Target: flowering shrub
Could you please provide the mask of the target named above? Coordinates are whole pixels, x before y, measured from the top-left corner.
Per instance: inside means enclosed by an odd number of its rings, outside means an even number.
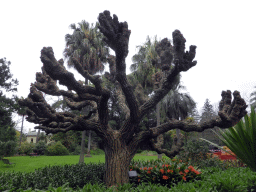
[[[29,143],[26,141],[22,143],[21,144],[21,145],[18,149],[19,154],[24,154],[28,155],[28,154],[33,152],[33,149],[35,145],[33,144],[35,143]]]
[[[138,161],[136,162],[132,161],[132,162],[129,168],[130,171],[135,171],[139,174],[138,175],[137,181],[131,181],[131,183],[138,184],[143,182],[157,184],[166,185],[170,188],[173,183],[177,184],[179,182],[187,182],[192,181],[196,179],[200,179],[200,175],[201,173],[192,166],[187,163],[183,163],[182,160],[175,159],[171,160],[167,160],[163,159],[164,160],[152,160],[147,162],[143,166],[143,162]]]

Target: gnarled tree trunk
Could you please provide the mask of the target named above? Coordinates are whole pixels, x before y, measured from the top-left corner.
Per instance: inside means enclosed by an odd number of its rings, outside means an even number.
[[[107,142],[112,144],[111,145],[107,144],[106,144],[104,149],[105,153],[105,167],[104,180],[107,187],[114,186],[112,185],[116,186],[119,184],[129,183],[129,166],[131,161],[135,155],[136,152],[132,154],[130,152],[129,147],[128,147],[122,142],[120,136],[118,139],[119,132],[115,132],[111,137],[111,142]]]

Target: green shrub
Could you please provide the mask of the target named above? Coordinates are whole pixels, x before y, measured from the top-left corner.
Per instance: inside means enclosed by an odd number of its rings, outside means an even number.
[[[33,150],[33,151],[39,155],[44,155],[46,148],[47,147],[45,142],[43,141],[39,141],[35,146]]]
[[[21,144],[21,145],[18,149],[19,154],[24,154],[28,155],[28,154],[33,152],[33,149],[35,145],[33,144],[35,143],[29,143],[26,141],[22,143]]]
[[[35,189],[46,190],[50,184],[53,187],[59,187],[69,182],[69,187],[74,189],[81,188],[85,185],[90,182],[92,184],[103,183],[103,176],[105,167],[104,163],[95,164],[94,162],[89,164],[80,164],[72,165],[56,166],[52,166],[36,169],[35,172],[28,173],[16,172],[0,172],[0,191],[10,190],[11,189],[15,189],[12,191],[19,191],[16,189],[22,189],[24,190],[30,188]]]
[[[100,149],[95,149],[97,150],[91,150],[90,153],[92,155],[98,155],[105,154],[105,152],[104,151]]]
[[[180,159],[185,162],[189,162],[189,160],[194,164],[198,165],[199,162],[203,160],[207,159],[207,154],[209,151],[209,147],[204,141],[196,140],[192,140],[188,142],[187,145],[183,146],[183,151],[181,151],[178,155],[179,159]]]
[[[16,152],[17,154],[17,142],[13,141],[1,142],[0,140],[0,159],[4,156],[13,156]]]
[[[73,155],[80,155],[81,151],[81,146],[80,145],[76,145],[75,149],[73,149],[75,150],[70,153]],[[85,151],[87,151],[87,148],[85,148]]]
[[[193,141],[189,141],[187,145],[183,147],[184,150],[180,152],[178,156],[176,156],[184,162],[187,162],[192,165],[197,166],[200,168],[215,167],[217,167],[223,170],[225,170],[229,167],[231,167],[227,162],[223,162],[217,157],[213,157],[213,154],[206,154],[209,153],[209,145],[204,142],[205,141],[195,140],[191,140]]]
[[[45,154],[49,156],[53,156],[68,155],[69,153],[67,149],[64,145],[63,146],[59,140],[57,143],[53,143],[53,144],[47,146],[47,148],[45,152],[46,152]]]
[[[137,150],[137,154],[141,153],[143,150],[139,149]]]

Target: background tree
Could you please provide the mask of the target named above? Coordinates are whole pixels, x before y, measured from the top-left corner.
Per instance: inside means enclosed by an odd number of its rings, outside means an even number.
[[[139,83],[141,84],[142,88],[144,88],[144,94],[148,95],[153,93],[152,92],[152,91],[156,91],[161,85],[161,81],[164,77],[164,73],[161,72],[161,68],[162,66],[158,63],[160,59],[161,47],[164,47],[169,50],[169,55],[173,54],[172,53],[172,47],[170,42],[171,41],[166,38],[164,39],[160,42],[158,42],[156,36],[155,37],[153,41],[148,36],[146,41],[143,46],[136,46],[140,48],[139,49],[138,54],[135,54],[132,58],[132,62],[133,60],[134,64],[132,64],[130,68],[133,73],[131,75],[137,80],[136,84]],[[161,106],[159,102],[156,106],[156,125],[159,126],[161,122],[160,112]],[[160,139],[161,140],[168,137],[163,137],[163,135],[160,135],[155,141],[159,140]],[[162,158],[162,154],[158,154],[158,159]],[[149,115],[149,111],[147,115]]]
[[[195,102],[188,93],[181,93],[180,90],[184,90],[186,89],[185,86],[183,86],[179,84],[177,84],[164,98],[161,102],[161,104],[163,108],[164,113],[168,119],[172,119],[173,118],[179,120],[183,120],[187,118],[190,112],[191,114],[193,110],[196,106],[196,104]],[[176,129],[176,131],[178,142],[180,142],[180,130],[178,129]],[[185,143],[187,143],[187,139],[188,135],[186,133],[185,135]],[[181,78],[181,76],[178,77]]]
[[[126,103],[118,103],[122,109],[130,111],[125,117],[123,125],[115,131],[109,124],[109,116],[108,103],[111,92],[103,86],[102,81],[99,75],[91,75],[88,71],[83,68],[81,63],[78,58],[73,57],[74,66],[80,74],[94,84],[94,87],[80,83],[75,79],[73,74],[67,71],[63,64],[63,60],[56,61],[53,51],[51,47],[41,49],[41,60],[43,63],[42,71],[47,73],[36,73],[36,82],[31,84],[30,93],[27,98],[19,101],[20,104],[29,108],[27,112],[28,116],[27,121],[40,125],[34,128],[44,130],[48,133],[66,132],[72,130],[76,131],[91,130],[95,131],[97,135],[101,137],[104,143],[105,159],[105,166],[104,181],[108,187],[114,185],[128,183],[129,179],[128,171],[130,163],[142,143],[149,142],[156,152],[160,153],[164,153],[171,158],[178,154],[182,147],[182,142],[173,144],[172,151],[161,149],[162,140],[154,144],[154,138],[168,131],[178,128],[187,132],[196,131],[201,132],[206,129],[212,128],[215,126],[222,128],[230,127],[236,124],[246,113],[246,104],[237,90],[233,94],[234,98],[232,102],[231,91],[223,91],[219,109],[219,116],[214,120],[208,121],[198,125],[190,121],[172,119],[156,127],[141,131],[139,126],[143,118],[149,110],[153,109],[168,93],[174,87],[175,81],[178,77],[180,72],[188,71],[192,67],[196,65],[196,61],[194,61],[196,46],[190,46],[190,50],[185,52],[185,38],[177,29],[173,33],[174,54],[170,55],[169,49],[162,47],[160,53],[161,65],[166,66],[162,68],[165,73],[161,86],[153,93],[155,94],[140,105],[139,101],[143,101],[140,95],[135,96],[136,90],[133,90],[126,76],[126,68],[125,59],[128,54],[128,44],[131,31],[128,28],[127,22],[119,22],[116,15],[111,16],[109,11],[100,12],[98,19],[100,24],[98,27],[105,37],[103,39],[111,49],[115,51],[116,57],[113,70],[104,76],[120,86],[125,99]],[[58,112],[49,106],[43,97],[42,92],[52,95],[58,96],[62,95],[67,101],[68,106],[74,109],[84,108],[89,105],[94,106],[87,115],[83,115],[79,116],[68,112]],[[62,85],[66,86],[68,90],[60,90],[56,83],[56,79]]]
[[[256,108],[256,91],[255,91],[251,93],[250,96],[250,105],[255,108]],[[254,87],[255,89],[256,87],[256,86]]]
[[[96,74],[97,72],[101,72],[105,69],[103,64],[107,62],[107,58],[109,54],[109,49],[105,45],[105,44],[102,40],[103,36],[98,30],[98,22],[95,27],[89,25],[89,23],[83,20],[82,22],[78,23],[78,27],[74,24],[69,25],[73,31],[73,35],[67,34],[65,37],[66,43],[66,47],[64,51],[64,55],[68,62],[68,67],[75,67],[74,63],[72,58],[75,57],[81,64],[84,70],[86,70],[92,75]],[[84,157],[85,137],[86,131],[83,131],[82,133],[81,152],[79,162],[82,163],[84,162]],[[90,156],[91,132],[89,129],[89,134],[88,147],[87,156]],[[85,84],[88,85],[88,79],[85,79]]]
[[[19,109],[19,105],[17,103],[17,96],[12,95],[12,96],[13,97],[9,98],[3,93],[8,92],[13,92],[17,91],[18,80],[12,78],[13,76],[10,71],[10,67],[11,63],[10,61],[6,61],[6,58],[2,58],[1,60],[0,58],[0,142],[2,142],[1,146],[2,150],[1,150],[2,155],[6,155],[7,151],[3,150],[7,144],[7,143],[12,141],[13,143],[12,145],[11,143],[12,148],[16,148],[16,135],[15,124],[13,120],[12,119],[12,113],[18,110]],[[14,150],[10,150],[13,151],[14,153]]]
[[[202,109],[202,115],[201,113],[200,123],[202,123],[213,119],[217,116],[216,111],[215,111],[213,106],[207,98]],[[209,141],[214,141],[214,142],[218,141],[219,143],[219,140],[215,134],[214,134],[213,130],[216,131],[219,129],[216,127],[214,127],[214,128],[203,131],[201,135],[202,137],[203,138],[211,140]]]

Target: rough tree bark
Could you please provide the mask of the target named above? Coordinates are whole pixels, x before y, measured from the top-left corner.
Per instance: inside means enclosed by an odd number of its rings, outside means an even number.
[[[62,59],[58,61],[55,59],[53,51],[51,47],[44,47],[41,52],[41,60],[43,64],[42,73],[36,73],[36,82],[31,84],[30,93],[27,98],[19,101],[20,105],[28,107],[27,114],[27,121],[40,125],[35,129],[41,129],[48,133],[66,132],[70,130],[81,131],[88,130],[92,130],[104,141],[105,161],[105,170],[104,179],[107,187],[119,184],[123,184],[129,182],[128,169],[131,161],[140,145],[148,140],[157,153],[164,153],[171,158],[178,154],[184,144],[182,138],[180,143],[175,141],[171,151],[164,150],[160,147],[163,140],[158,136],[168,131],[176,128],[188,132],[194,131],[199,132],[217,126],[221,128],[227,128],[235,125],[246,113],[246,104],[237,90],[233,94],[234,98],[232,102],[231,91],[223,91],[218,116],[214,119],[199,125],[195,123],[184,120],[180,120],[171,119],[161,125],[141,131],[139,125],[141,121],[148,111],[156,106],[173,87],[173,83],[181,71],[184,72],[197,64],[194,60],[196,46],[190,46],[190,50],[185,52],[185,39],[178,29],[173,32],[174,56],[169,54],[164,46],[160,52],[161,64],[166,73],[165,77],[162,84],[152,97],[146,100],[138,98],[128,81],[126,75],[126,68],[125,59],[128,53],[128,44],[131,31],[128,28],[127,22],[119,22],[116,15],[111,16],[109,11],[100,12],[98,19],[100,24],[99,28],[105,37],[104,40],[115,52],[115,65],[110,66],[115,68],[111,74],[105,74],[106,77],[111,77],[111,82],[119,83],[126,102],[119,105],[127,110],[129,114],[126,117],[122,126],[117,130],[112,129],[108,123],[108,101],[110,97],[110,91],[103,87],[102,81],[98,75],[90,75],[87,71],[83,69],[77,58],[73,58],[76,70],[85,78],[94,84],[94,87],[85,85],[79,81],[75,80],[74,75],[66,70]],[[80,110],[87,106],[92,106],[91,110],[88,115],[84,115],[78,116],[68,112],[56,112],[44,99],[42,92],[55,96],[63,96],[70,108]],[[69,90],[60,90],[56,83],[57,79],[60,85],[66,86]],[[155,138],[158,142],[154,143]],[[143,101],[141,105],[139,101]]]
[[[86,130],[82,131],[82,135],[81,146],[81,150],[79,159],[79,163],[84,163],[84,159],[85,149],[85,139],[86,131],[84,131]]]

